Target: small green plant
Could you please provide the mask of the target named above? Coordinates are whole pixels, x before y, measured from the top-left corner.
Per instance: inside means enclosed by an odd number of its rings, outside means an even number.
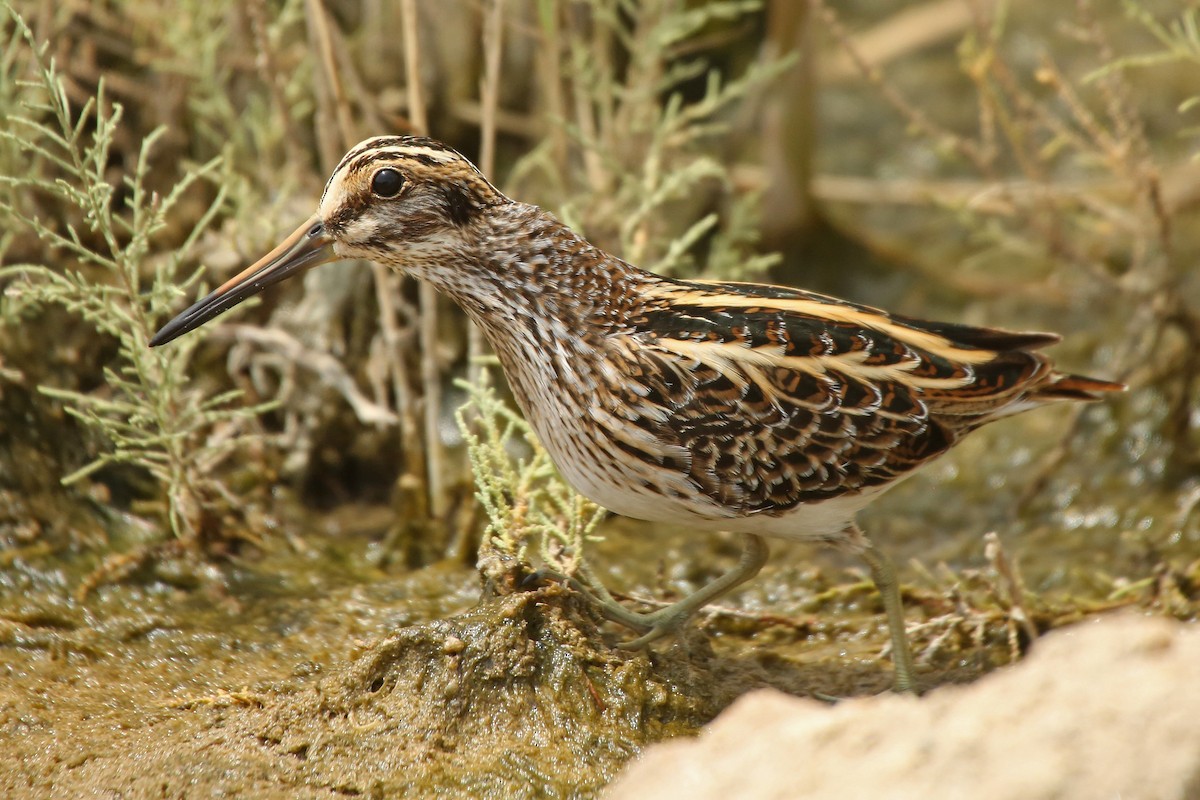
[[[459,380],[458,385],[468,392],[469,401],[457,410],[457,423],[465,439],[476,486],[476,495],[488,518],[480,549],[479,566],[485,577],[495,585],[503,585],[505,576],[520,574],[530,562],[529,547],[535,545],[542,560],[559,574],[589,576],[582,562],[585,541],[595,536],[595,529],[607,512],[574,491],[561,478],[527,422],[501,399],[493,386],[488,372],[484,369],[477,384]]]
[[[759,193],[739,185],[721,149],[738,136],[730,121],[737,108],[794,62],[790,59],[764,58],[731,76],[705,58],[705,37],[742,22],[762,7],[758,0],[722,0],[695,5],[671,0],[630,3],[619,0],[589,0],[567,13],[561,3],[539,3],[539,21],[551,58],[542,80],[562,87],[548,92],[553,127],[546,141],[515,168],[510,182],[535,184],[521,190],[525,200],[532,195],[594,241],[645,269],[662,274],[695,274],[702,267],[707,276],[728,279],[758,278],[779,256],[753,252],[759,236]]]
[[[87,465],[61,479],[65,485],[75,483],[112,464],[132,465],[145,470],[157,485],[168,529],[178,541],[193,546],[214,535],[220,507],[234,502],[216,475],[217,466],[246,445],[248,425],[265,406],[245,408],[235,403],[238,391],[209,396],[185,384],[194,341],[155,351],[147,347],[148,338],[173,311],[176,298],[194,293],[202,277],[200,268],[180,279],[184,261],[225,204],[217,159],[187,171],[168,193],[162,196],[146,189],[153,148],[162,128],[142,140],[136,161],[118,183],[111,179],[113,141],[121,123],[122,107],[107,101],[102,83],[93,98],[73,111],[64,81],[22,18],[9,7],[4,8],[17,30],[9,42],[21,45],[27,55],[25,67],[34,79],[17,83],[14,110],[0,134],[3,163],[22,165],[20,170],[0,176],[0,216],[8,227],[34,234],[45,248],[45,262],[0,266],[0,280],[5,282],[3,318],[9,320],[35,313],[43,304],[59,304],[116,344],[116,356],[103,370],[104,385],[88,393],[41,385],[38,391],[62,403],[67,412],[101,435],[110,446]],[[154,240],[185,193],[204,180],[216,187],[214,198],[178,247],[168,254],[156,254]]]
[[[1088,81],[1100,80],[1112,72],[1181,64],[1195,68],[1200,67],[1200,9],[1194,6],[1182,10],[1177,18],[1166,22],[1160,21],[1144,6],[1135,0],[1124,0],[1123,4],[1126,15],[1153,36],[1159,45],[1159,49],[1140,54],[1120,57],[1089,75]],[[1200,92],[1187,97],[1177,108],[1181,115],[1191,112],[1200,107]],[[1190,136],[1200,135],[1200,126],[1194,125],[1181,131],[1181,135]]]

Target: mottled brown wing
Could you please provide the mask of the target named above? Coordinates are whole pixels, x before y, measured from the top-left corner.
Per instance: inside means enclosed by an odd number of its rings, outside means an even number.
[[[669,464],[629,443],[622,445],[629,456],[685,472],[703,493],[742,513],[780,513],[800,504],[889,483],[947,449],[974,418],[994,414],[997,390],[1011,401],[1011,390],[1039,369],[1040,358],[1024,352],[1000,353],[961,347],[934,333],[891,321],[873,309],[839,304],[830,316],[821,314],[824,297],[782,289],[735,284],[736,292],[700,284],[666,283],[612,342],[618,377],[608,384],[624,411],[623,416],[658,441],[678,445],[690,455]]]

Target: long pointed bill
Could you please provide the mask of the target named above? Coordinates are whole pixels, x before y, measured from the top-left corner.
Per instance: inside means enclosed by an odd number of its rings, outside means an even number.
[[[160,329],[148,343],[152,347],[163,345],[200,326],[269,286],[308,269],[338,259],[333,250],[333,240],[326,232],[321,220],[316,215],[304,223],[277,247],[257,262],[203,298]]]

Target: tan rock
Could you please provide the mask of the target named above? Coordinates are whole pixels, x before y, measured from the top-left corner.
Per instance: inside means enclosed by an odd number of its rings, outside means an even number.
[[[972,685],[939,688],[921,699],[891,695],[845,701],[833,706],[764,689],[744,696],[723,713],[696,739],[671,741],[650,747],[607,791],[607,800],[810,798],[1035,799],[1076,800],[1194,800],[1200,797],[1200,627],[1130,614],[1098,618],[1045,636],[1025,662],[989,675]]]

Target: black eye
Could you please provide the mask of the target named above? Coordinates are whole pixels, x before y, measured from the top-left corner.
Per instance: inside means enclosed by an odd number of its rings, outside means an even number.
[[[374,174],[371,184],[371,190],[374,195],[384,198],[392,198],[398,195],[404,184],[404,178],[397,170],[390,168],[383,168]]]

